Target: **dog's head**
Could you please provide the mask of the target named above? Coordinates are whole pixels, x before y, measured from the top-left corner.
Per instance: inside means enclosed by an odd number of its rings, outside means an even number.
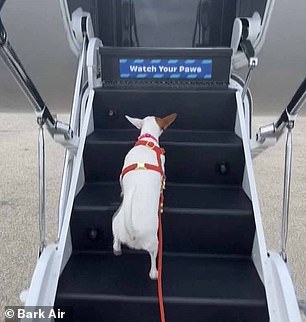
[[[159,137],[162,133],[165,130],[174,122],[177,117],[177,113],[173,113],[163,118],[152,116],[145,117],[144,119],[134,118],[130,117],[126,115],[127,120],[131,123],[137,128],[141,130],[141,132],[144,132],[149,133],[155,136]]]

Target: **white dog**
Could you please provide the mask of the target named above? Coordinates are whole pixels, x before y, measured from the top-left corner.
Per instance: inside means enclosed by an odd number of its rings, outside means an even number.
[[[163,118],[150,116],[143,119],[138,119],[125,116],[129,121],[141,131],[140,135],[136,144],[126,155],[120,181],[122,191],[123,199],[122,203],[114,215],[112,223],[113,237],[113,250],[115,255],[121,255],[121,244],[124,244],[131,248],[145,250],[149,252],[151,259],[151,268],[149,273],[150,279],[157,279],[158,274],[156,266],[156,258],[158,250],[158,240],[157,236],[159,203],[164,171],[164,166],[165,158],[159,145],[159,137],[162,133],[176,118],[178,114],[171,114]]]

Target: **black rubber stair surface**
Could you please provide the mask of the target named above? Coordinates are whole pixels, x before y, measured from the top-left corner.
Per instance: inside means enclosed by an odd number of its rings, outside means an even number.
[[[83,322],[160,322],[157,295],[157,282],[149,279],[150,255],[141,251],[136,252],[123,247],[123,255],[118,257],[113,255],[112,217],[121,203],[119,179],[125,156],[135,143],[140,133],[126,120],[125,115],[141,118],[151,115],[163,117],[171,113],[178,113],[177,120],[160,136],[160,145],[166,149],[166,184],[163,220],[163,286],[166,322],[269,322],[265,290],[252,260],[252,252],[256,227],[252,203],[242,188],[245,164],[244,151],[242,141],[235,133],[236,111],[236,91],[232,89],[208,89],[204,90],[186,89],[96,89],[93,105],[94,132],[87,137],[83,157],[85,180],[83,188],[75,198],[70,223],[72,254],[59,280],[55,307],[71,307],[73,316],[64,321]]]
[[[167,251],[201,253],[250,255],[252,249],[255,227],[251,202],[239,186],[215,186],[176,184],[168,183],[165,192],[165,206],[163,218],[164,234],[164,249]],[[71,224],[73,247],[78,250],[112,250],[112,233],[111,226],[112,216],[120,204],[120,185],[116,182],[109,183],[87,184],[76,198]]]
[[[244,168],[244,160],[242,144],[240,139],[233,132],[173,130],[169,130],[164,132],[160,139],[160,144],[166,149],[166,170],[168,180],[172,182],[191,183],[232,184],[241,184]],[[118,180],[125,156],[135,143],[140,131],[130,130],[97,130],[88,137],[84,155],[85,167],[85,172],[87,181],[109,181]]]
[[[130,126],[124,115],[141,118],[151,115],[162,117],[172,113],[177,113],[178,116],[173,126],[178,129],[191,130],[206,130],[233,131],[236,117],[236,91],[232,89],[220,90],[173,90],[169,91],[165,90],[111,90],[102,88],[97,90],[95,94],[94,105],[94,111],[95,129],[128,129]]]
[[[171,254],[164,254],[163,279],[164,302],[167,322],[198,322],[209,321],[218,322],[259,321],[264,322],[269,320],[265,300],[265,292],[251,260],[247,258],[233,257],[186,256]],[[117,257],[110,253],[76,253],[72,255],[62,275],[61,282],[59,286],[56,306],[73,305],[73,312],[76,321],[124,322],[159,322],[159,315],[157,297],[157,282],[149,279],[148,274],[150,263],[149,255],[129,252]]]

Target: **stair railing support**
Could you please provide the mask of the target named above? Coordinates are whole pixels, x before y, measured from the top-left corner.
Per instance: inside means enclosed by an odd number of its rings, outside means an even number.
[[[46,246],[46,191],[45,168],[45,147],[44,128],[43,128],[45,121],[42,117],[38,117],[37,122],[39,127],[38,140],[38,155],[39,189],[39,232],[40,236],[39,251],[39,257],[43,251]]]
[[[285,150],[285,158],[284,177],[283,198],[282,217],[281,240],[281,255],[284,261],[287,262],[287,241],[288,237],[289,215],[290,193],[291,184],[292,162],[292,132],[294,128],[295,120],[295,114],[294,116],[287,113],[288,117],[288,121],[286,125],[287,132]]]

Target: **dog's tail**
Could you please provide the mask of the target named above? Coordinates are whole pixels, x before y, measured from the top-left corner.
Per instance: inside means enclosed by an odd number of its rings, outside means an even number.
[[[124,194],[123,205],[123,209],[125,214],[124,217],[124,225],[128,234],[129,235],[131,240],[134,240],[135,238],[135,230],[133,224],[133,199],[136,189],[136,187],[134,187],[131,191],[127,192]]]

